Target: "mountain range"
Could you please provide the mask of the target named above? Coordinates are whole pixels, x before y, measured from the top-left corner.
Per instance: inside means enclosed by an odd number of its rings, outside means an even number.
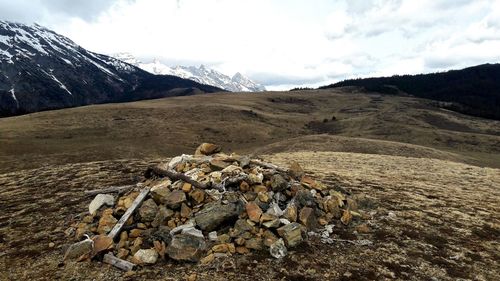
[[[250,91],[262,91],[266,89],[237,72],[232,78],[205,66],[183,66],[169,67],[157,60],[145,64],[129,54],[120,54],[115,57],[99,54],[86,50],[69,39],[39,25],[28,25],[0,20],[0,117],[16,115],[40,111],[93,104],[116,102],[123,102],[200,93],[227,91],[241,92]],[[392,95],[397,94],[409,95],[439,101],[435,103],[440,107],[475,116],[500,120],[500,64],[485,64],[458,70],[436,73],[346,80],[319,88],[324,89],[351,86],[361,87],[368,91]]]
[[[137,67],[123,62],[112,57],[91,52],[79,46],[69,39],[39,25],[28,25],[0,20],[0,116],[8,116],[46,110],[102,103],[130,101],[206,92],[212,92],[223,91],[219,88],[170,75],[154,75]]]
[[[160,75],[171,75],[195,81],[202,84],[210,85],[233,92],[253,92],[266,91],[265,87],[251,80],[247,77],[238,72],[231,77],[202,65],[198,67],[194,66],[180,66],[170,67],[164,64],[157,59],[150,62],[142,62],[129,53],[118,53],[111,56],[120,60],[140,68],[153,74]]]

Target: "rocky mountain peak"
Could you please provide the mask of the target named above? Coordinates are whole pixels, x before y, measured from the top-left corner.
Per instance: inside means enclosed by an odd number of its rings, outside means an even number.
[[[199,83],[210,85],[234,92],[246,92],[265,91],[265,87],[251,80],[240,73],[237,73],[231,77],[210,68],[203,64],[198,67],[196,66],[178,66],[170,67],[162,63],[156,58],[151,62],[149,63],[142,62],[131,55],[127,53],[119,53],[112,56],[123,61],[134,65],[144,70],[154,74],[171,75],[195,81]]]
[[[37,24],[29,25],[4,21],[0,21],[0,116],[7,116],[52,109],[77,106],[89,104],[136,100],[166,96],[170,90],[176,89],[178,95],[181,88],[190,91],[195,88],[204,91],[217,91],[221,89],[174,77],[157,77],[135,66],[140,61],[131,61],[134,57],[128,56],[129,64],[115,58],[91,52],[79,46],[69,39]],[[155,72],[161,72],[165,71],[159,64]]]

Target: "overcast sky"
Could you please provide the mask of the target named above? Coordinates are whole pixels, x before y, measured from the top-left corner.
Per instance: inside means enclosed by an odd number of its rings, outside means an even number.
[[[400,74],[409,74],[456,69],[483,63],[500,61],[500,0],[260,0],[44,0],[0,0],[0,19],[29,23],[36,22],[66,36],[87,49],[105,54],[128,52],[145,61],[156,57],[168,65],[195,65],[204,64],[230,75],[238,71],[265,85],[270,89],[281,89],[299,85],[310,86],[325,85],[345,78]]]

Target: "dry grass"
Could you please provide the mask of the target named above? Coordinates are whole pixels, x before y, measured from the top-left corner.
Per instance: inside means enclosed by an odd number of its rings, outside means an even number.
[[[166,280],[182,280],[187,273],[197,272],[200,280],[362,280],[385,279],[414,280],[455,280],[460,279],[493,280],[499,275],[500,246],[498,240],[500,233],[500,122],[470,117],[436,108],[426,100],[355,93],[340,89],[334,91],[252,94],[245,95],[223,94],[201,95],[122,104],[100,105],[46,112],[0,119],[0,246],[0,280],[125,280],[123,273],[97,262],[69,264],[58,268],[63,251],[71,240],[63,232],[85,213],[91,198],[83,196],[82,190],[138,182],[146,166],[182,153],[191,153],[201,141],[221,143],[226,151],[261,154],[267,159],[285,166],[291,160],[298,160],[309,173],[329,184],[357,193],[364,220],[358,219],[348,226],[335,225],[334,239],[369,240],[374,244],[364,246],[343,242],[327,245],[315,238],[293,251],[282,261],[271,259],[267,253],[228,257],[206,266],[169,262],[139,270],[131,280],[161,279]],[[369,224],[371,231],[365,235],[354,231],[359,224]],[[334,115],[338,120],[325,122]],[[49,249],[49,242],[57,244]]]
[[[283,93],[278,92],[247,94],[211,94],[118,104],[100,105],[37,113],[18,117],[0,119],[0,172],[37,168],[46,165],[121,159],[147,159],[172,156],[191,151],[201,142],[206,141],[222,144],[227,151],[250,152],[276,142],[286,143],[289,139],[318,134],[366,139],[394,141],[428,147],[456,154],[454,160],[473,164],[500,167],[500,122],[471,117],[435,108],[426,100],[403,97],[382,96],[374,94],[349,93],[340,89],[333,91],[323,91]],[[330,150],[327,146],[320,147],[323,139],[319,138],[313,146],[320,150]],[[334,146],[337,151],[349,151],[349,142],[343,141],[346,147]],[[368,150],[377,143],[357,141]],[[322,121],[336,116],[337,121]],[[384,149],[388,147],[388,143],[384,143]]]
[[[324,245],[316,238],[296,249],[282,261],[273,260],[265,253],[221,259],[208,266],[203,266],[170,262],[139,270],[133,280],[156,278],[171,280],[183,279],[186,273],[197,272],[200,280],[327,280],[332,279],[361,280],[394,278],[402,280],[426,280],[433,277],[443,280],[469,279],[492,280],[499,274],[498,265],[500,246],[497,239],[500,232],[500,170],[466,165],[460,163],[430,159],[350,153],[316,152],[296,152],[267,155],[266,159],[284,166],[291,160],[298,160],[309,173],[329,184],[344,188],[357,195],[362,212],[369,217],[365,220],[358,219],[348,227],[335,225],[334,238],[351,240],[368,239],[373,245],[362,246],[341,242],[331,245]],[[0,279],[28,279],[123,280],[123,273],[97,262],[69,264],[61,268],[57,266],[68,241],[63,231],[86,210],[91,198],[84,197],[82,190],[96,187],[130,183],[137,180],[148,162],[134,161],[97,162],[84,164],[70,164],[49,169],[40,169],[0,175],[0,200],[4,202],[0,225],[0,263],[5,266]],[[356,234],[355,227],[364,223],[370,225],[371,231],[367,234]],[[57,243],[54,249],[47,248],[50,241]]]

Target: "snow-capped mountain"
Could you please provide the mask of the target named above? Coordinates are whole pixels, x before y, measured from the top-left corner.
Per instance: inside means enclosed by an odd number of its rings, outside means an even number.
[[[171,75],[195,81],[199,83],[215,86],[232,92],[247,92],[266,91],[265,87],[252,81],[240,73],[236,73],[232,78],[226,75],[202,65],[198,67],[192,66],[180,66],[170,67],[162,63],[156,59],[148,63],[142,62],[129,53],[119,53],[112,56],[118,59],[138,67],[153,74],[162,75]]]
[[[191,80],[170,76],[156,76],[132,65],[123,62],[115,58],[87,51],[67,38],[39,25],[26,25],[4,21],[0,21],[0,116],[14,115],[44,110],[98,103],[128,101],[192,93],[196,89],[206,92],[212,92],[221,90],[212,86],[202,85]]]

